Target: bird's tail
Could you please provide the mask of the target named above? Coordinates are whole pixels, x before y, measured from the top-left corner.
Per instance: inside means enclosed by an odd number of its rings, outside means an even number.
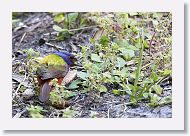
[[[49,85],[49,81],[46,81],[43,85],[40,90],[39,99],[41,102],[47,102],[49,100],[51,88],[52,88],[52,85]]]

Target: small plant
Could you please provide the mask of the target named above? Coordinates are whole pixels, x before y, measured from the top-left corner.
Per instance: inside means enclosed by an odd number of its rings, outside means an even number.
[[[53,85],[53,89],[50,93],[50,103],[51,101],[52,105],[55,105],[62,104],[62,102],[70,97],[77,95],[72,91],[67,90],[64,85],[58,85],[57,81],[59,80],[55,79],[54,79],[49,83]]]
[[[139,45],[140,43],[141,47],[140,51],[138,64],[136,72],[135,80],[133,88],[131,97],[131,101],[133,101],[136,106],[137,103],[137,96],[136,98],[137,92],[139,88],[137,85],[138,84],[141,71],[142,65],[143,54],[144,46],[143,42],[144,43],[142,32],[140,35],[139,41]]]
[[[43,110],[43,108],[39,106],[35,106],[31,105],[32,106],[27,107],[27,109],[29,113],[29,115],[33,118],[43,118],[44,117],[41,113],[46,110]]]
[[[36,78],[35,74],[36,76],[36,71],[39,66],[39,61],[38,63],[39,59],[39,55],[40,56],[39,52],[34,51],[31,47],[30,49],[25,50],[22,52],[26,53],[27,57],[26,61],[25,59],[26,70],[28,74],[28,78],[30,78],[30,79],[33,84],[34,88],[37,88],[37,85],[35,81],[36,81],[35,78]]]
[[[135,106],[139,100],[146,99],[150,99],[150,106],[156,105],[157,97],[162,94],[162,88],[158,85],[160,80],[165,77],[163,74],[158,72],[160,64],[160,60],[156,57],[151,58],[144,56],[145,52],[151,45],[145,39],[147,36],[151,41],[151,38],[147,31],[147,29],[143,30],[139,30],[139,22],[135,22],[135,20],[128,19],[128,14],[120,13],[115,15],[119,23],[120,29],[120,33],[116,31],[114,27],[109,28],[115,24],[112,19],[113,16],[106,15],[106,18],[102,18],[101,14],[96,13],[93,17],[89,18],[95,21],[107,31],[107,35],[102,35],[100,39],[97,42],[96,39],[91,39],[91,41],[94,46],[93,50],[86,46],[82,46],[81,51],[82,52],[78,54],[78,58],[81,58],[80,62],[83,69],[79,71],[77,75],[80,78],[72,82],[75,89],[81,87],[82,87],[82,92],[97,91],[100,93],[109,91],[111,89],[115,95],[123,95],[127,94],[130,95],[130,100]],[[137,67],[136,70],[127,67],[128,61],[133,61],[133,63]],[[146,73],[143,69],[150,66],[150,73]],[[114,34],[118,39],[113,38],[108,34]],[[125,40],[121,35],[124,35],[129,38],[129,40]],[[140,26],[144,27],[145,23],[142,20]],[[150,16],[148,13],[145,18]],[[130,29],[126,28],[130,26]],[[149,63],[146,66],[145,63]],[[109,88],[110,85],[113,88]],[[112,24],[105,23],[107,22]],[[154,38],[154,36],[151,37]]]
[[[73,28],[76,24],[76,21],[79,16],[79,13],[75,12],[71,12],[73,13],[54,13],[55,16],[54,19],[55,22],[60,24],[63,23],[65,29],[69,29]]]
[[[70,38],[74,33],[72,30],[72,29],[76,29],[77,31],[78,27],[80,29],[79,27],[84,25],[86,20],[81,18],[81,13],[75,12],[71,12],[73,13],[54,13],[54,22],[58,24],[53,25],[53,28],[57,33],[58,31],[57,36],[57,40],[60,41]]]
[[[40,55],[40,53],[35,51],[31,48],[27,49],[26,49],[22,52],[26,53],[28,59],[32,59],[33,58],[41,56]]]
[[[73,118],[76,114],[77,116],[78,112],[74,110],[73,110],[69,107],[63,110],[63,118]]]

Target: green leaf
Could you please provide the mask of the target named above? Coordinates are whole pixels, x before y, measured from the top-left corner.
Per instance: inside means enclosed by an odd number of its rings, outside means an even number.
[[[66,118],[73,118],[78,112],[74,110],[73,110],[69,108],[71,107],[67,108],[63,111],[63,117]]]
[[[159,103],[159,105],[163,105],[172,103],[172,96],[170,95],[171,96],[164,97]]]
[[[156,107],[158,104],[158,97],[155,93],[151,98],[149,106],[154,107]]]
[[[117,60],[116,67],[120,67],[120,68],[124,66],[126,63],[126,62],[123,58],[119,57],[117,57]]]
[[[120,90],[118,90],[114,89],[113,91],[112,89],[112,93],[116,95],[120,95]]]
[[[132,50],[135,51],[139,51],[139,47],[138,49],[137,47],[132,45],[128,45],[128,47],[127,48]]]
[[[72,97],[77,95],[77,93],[73,91],[71,91],[65,90],[62,94],[63,98],[68,99],[66,98]]]
[[[13,27],[15,25],[17,24],[15,23],[22,21],[19,19],[13,19],[12,22]]]
[[[77,71],[77,76],[84,80],[88,80],[87,79],[88,76],[86,72],[80,72],[82,71],[78,72]]]
[[[123,52],[123,56],[126,61],[132,60],[130,59],[135,56],[135,54],[133,50],[129,49],[128,48],[127,52]]]
[[[23,50],[23,52],[27,54],[28,59],[35,58],[35,57],[39,57],[40,55],[38,51],[37,53],[34,49],[31,48]]]
[[[121,74],[122,73],[118,70],[112,70],[112,75],[116,75],[120,76]]]
[[[144,47],[144,49],[148,49],[149,47],[148,43],[146,42],[148,41],[144,41],[143,43]]]
[[[116,43],[121,47],[125,47],[125,48],[129,46],[130,45],[128,41],[123,39],[121,40],[117,40]]]
[[[150,76],[151,78],[151,80],[152,78],[154,82],[158,81],[159,77],[155,72],[152,72]]]
[[[53,29],[58,32],[62,32],[64,30],[62,28],[57,25],[53,25]]]
[[[107,88],[103,85],[99,85],[98,88],[100,92],[107,92]]]
[[[31,105],[32,106],[25,108],[28,110],[29,114],[32,118],[43,118],[43,114],[42,116],[41,112],[44,111],[46,110],[43,110],[43,108],[39,106],[35,106]]]
[[[124,67],[123,67],[121,71],[122,72],[120,72],[122,77],[126,78],[130,75],[129,74],[128,68]]]
[[[118,83],[122,81],[121,80],[118,76],[114,76],[114,81]]]
[[[131,45],[127,45],[124,47],[122,47],[118,50],[120,50],[121,53],[122,51],[123,56],[125,59],[126,60],[131,60],[131,58],[135,56],[135,51],[140,50],[136,47]]]
[[[121,47],[116,43],[112,43],[112,45],[111,45],[113,50],[116,51]]]
[[[170,75],[172,72],[172,70],[170,70],[166,69],[166,71],[165,69],[163,75],[166,76]]]
[[[68,29],[64,29],[60,27],[57,25],[53,25],[53,29],[58,32],[66,32],[70,34],[74,34],[71,32],[70,33]]]
[[[59,13],[61,14],[58,14],[54,17],[54,21],[58,23],[62,22],[64,20],[64,16],[63,13]]]
[[[99,66],[96,62],[96,64],[92,64],[92,65],[91,69],[93,73],[97,74],[101,71],[100,64]]]
[[[69,89],[75,89],[79,87],[79,86],[77,85],[82,83],[81,80],[77,79],[77,80],[72,81],[68,88]]]
[[[145,99],[149,97],[149,93],[143,93],[143,96]]]
[[[98,62],[102,62],[100,56],[99,56],[96,54],[92,53],[91,56],[91,60]]]
[[[108,44],[109,42],[109,40],[107,36],[103,35],[101,38],[99,43],[103,45],[104,46]]]
[[[73,33],[70,32],[66,29],[62,29],[62,31],[58,33],[57,38],[58,41],[62,41],[66,39],[70,38]]]
[[[121,84],[123,83],[119,84],[123,89],[121,90],[126,90],[131,91],[132,90],[134,86],[130,84]]]
[[[78,16],[78,13],[76,12],[72,13],[65,13],[68,15],[65,15],[64,28],[66,28],[70,29],[70,27],[74,27],[76,20]]]
[[[162,91],[162,88],[158,85],[153,85],[152,87],[155,92],[159,95],[161,95]]]
[[[78,13],[76,12],[72,13],[69,13],[68,16],[69,22],[71,23],[75,22],[78,16]]]
[[[154,82],[153,79],[147,78],[144,80],[143,79],[143,83],[146,84],[153,83]]]
[[[136,72],[131,72],[133,73],[130,73],[129,77],[133,79],[137,78],[136,77]]]
[[[103,76],[109,78],[111,78],[111,74],[108,70],[107,72],[103,73]]]
[[[51,91],[50,94],[50,102],[53,104],[61,101],[62,98],[60,94],[57,94],[59,93],[55,90],[53,91]]]

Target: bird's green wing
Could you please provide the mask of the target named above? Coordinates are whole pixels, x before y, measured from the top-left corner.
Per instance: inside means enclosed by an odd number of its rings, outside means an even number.
[[[62,59],[63,58],[58,55],[54,54],[51,54],[46,56],[41,60],[40,61],[41,64],[54,65],[61,65],[68,64]]]
[[[43,65],[39,68],[37,69],[37,73],[40,77],[41,76],[42,81],[43,80],[47,79],[54,78],[64,77],[67,73],[69,69],[67,64],[65,65],[50,65],[46,66],[48,65]]]
[[[37,75],[41,77],[42,80],[53,78],[55,78],[64,77],[67,73],[69,69],[69,67],[67,63],[60,57],[57,55],[52,54],[50,55],[49,55],[45,57],[43,58],[45,59],[42,59],[40,64],[37,70]]]

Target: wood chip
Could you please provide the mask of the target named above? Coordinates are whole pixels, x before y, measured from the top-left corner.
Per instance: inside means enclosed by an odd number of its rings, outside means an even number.
[[[77,70],[70,70],[65,77],[64,76],[63,82],[66,84],[70,83],[76,76],[77,74]]]
[[[27,100],[32,98],[35,94],[34,89],[29,88],[31,89],[27,89],[22,93],[22,97],[25,99],[27,99]]]

